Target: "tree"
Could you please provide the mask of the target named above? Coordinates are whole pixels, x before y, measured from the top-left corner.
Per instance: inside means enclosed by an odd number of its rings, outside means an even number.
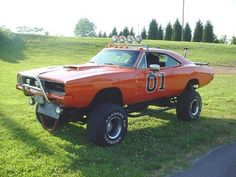
[[[214,36],[213,27],[212,23],[209,21],[207,21],[204,27],[203,32],[203,41],[206,42],[210,43],[214,42],[214,38],[216,38]]]
[[[76,36],[93,36],[95,33],[95,25],[92,21],[91,23],[87,18],[83,18],[79,20],[75,27],[75,28],[74,32]]]
[[[159,40],[163,40],[163,29],[161,25],[158,27],[157,34],[157,39]]]
[[[100,31],[98,35],[99,38],[102,38],[102,32]]]
[[[114,27],[111,33],[111,36],[118,35],[118,33],[116,27]]]
[[[236,45],[236,37],[234,36],[233,35],[231,42],[232,45]]]
[[[102,37],[105,38],[107,38],[107,36],[106,32],[104,32]]]
[[[146,39],[147,37],[147,33],[145,27],[144,27],[141,33],[141,35],[142,39]]]
[[[123,31],[120,31],[119,36],[123,36]]]
[[[171,40],[172,36],[172,31],[173,31],[171,23],[169,22],[166,27],[165,32],[165,40]]]
[[[148,38],[149,39],[153,39],[153,40],[157,39],[157,31],[158,25],[155,19],[152,19],[149,25]]]
[[[130,33],[128,27],[125,27],[123,30],[123,34],[126,38]]]
[[[188,23],[186,23],[184,30],[183,37],[183,41],[191,41],[192,35],[192,33],[191,35],[192,31]]]
[[[218,39],[214,41],[215,43],[219,42],[217,43],[226,44],[227,42],[227,37],[228,36],[225,35],[221,36],[221,37],[218,41]]]
[[[11,31],[3,26],[0,26],[0,46],[5,44],[11,41],[15,36]]]
[[[182,29],[182,28],[178,19],[176,19],[176,20],[173,27],[172,36],[172,40],[177,41],[181,41]]]
[[[193,41],[196,42],[201,42],[202,41],[203,33],[203,25],[201,21],[199,19],[196,23],[196,24],[193,37]]]
[[[130,35],[132,36],[136,36],[135,35],[134,31],[133,26],[130,31]]]

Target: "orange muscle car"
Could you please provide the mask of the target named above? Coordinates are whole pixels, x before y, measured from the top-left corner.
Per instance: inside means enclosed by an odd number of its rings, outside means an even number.
[[[142,47],[138,46],[134,47],[122,46],[112,46],[104,49],[86,63],[82,65],[70,65],[37,69],[33,70],[20,72],[17,76],[17,83],[16,88],[23,91],[25,95],[29,97],[29,103],[33,106],[36,102],[36,117],[43,127],[51,131],[63,122],[73,121],[77,121],[81,123],[87,123],[88,134],[89,138],[94,144],[102,146],[110,145],[118,143],[122,141],[127,131],[127,113],[141,111],[151,105],[170,107],[176,107],[177,117],[181,120],[191,120],[199,118],[202,106],[201,98],[196,89],[207,85],[214,77],[213,69],[200,63],[194,63],[174,52],[161,49]]]

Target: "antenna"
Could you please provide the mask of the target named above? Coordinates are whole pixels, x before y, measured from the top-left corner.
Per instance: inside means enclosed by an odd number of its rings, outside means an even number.
[[[184,50],[184,58],[188,57],[187,56],[187,54],[189,50],[189,48],[185,47],[187,48],[182,49]]]

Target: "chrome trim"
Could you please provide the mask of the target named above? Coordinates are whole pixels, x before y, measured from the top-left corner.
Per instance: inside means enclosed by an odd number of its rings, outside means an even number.
[[[38,91],[42,91],[44,97],[48,103],[52,103],[48,98],[48,97],[44,89],[40,80],[38,76],[33,77],[33,76],[20,75],[23,76],[33,78],[39,83],[39,86],[40,88],[32,86],[28,84],[22,84],[23,89],[24,91],[26,86],[27,87]]]
[[[50,101],[49,100],[44,89],[40,80],[38,76],[37,76],[35,77],[34,77],[39,84],[39,86],[41,89],[46,100],[47,101],[50,103],[53,103]]]

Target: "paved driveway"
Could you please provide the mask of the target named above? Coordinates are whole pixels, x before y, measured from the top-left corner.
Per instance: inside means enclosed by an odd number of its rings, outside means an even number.
[[[205,155],[194,164],[193,165],[190,169],[184,170],[186,171],[176,173],[169,176],[170,177],[236,177],[236,143],[232,143],[234,144],[224,145],[219,147],[211,151]]]

